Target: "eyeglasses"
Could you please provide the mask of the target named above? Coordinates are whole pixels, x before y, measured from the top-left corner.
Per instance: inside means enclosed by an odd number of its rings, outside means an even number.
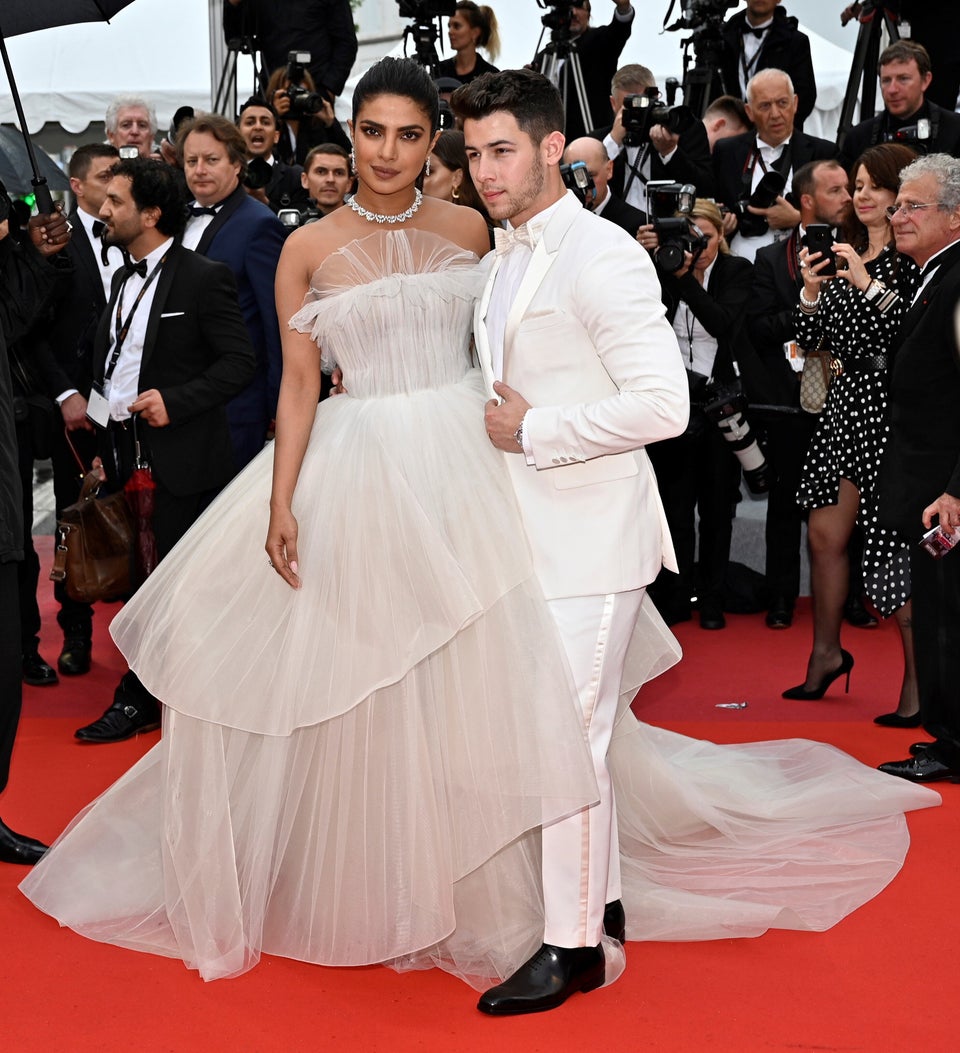
[[[888,207],[884,210],[887,218],[892,221],[899,211],[907,215],[922,210],[940,208],[940,203],[932,203],[926,204],[908,202],[898,205],[893,205]]]

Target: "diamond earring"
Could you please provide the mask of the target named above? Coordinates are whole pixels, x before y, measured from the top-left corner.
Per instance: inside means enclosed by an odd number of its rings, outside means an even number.
[[[431,157],[429,154],[426,159],[425,168],[425,176],[429,176],[431,171]]]
[[[357,173],[355,151],[351,150],[349,157],[350,168],[351,174],[355,176]]]

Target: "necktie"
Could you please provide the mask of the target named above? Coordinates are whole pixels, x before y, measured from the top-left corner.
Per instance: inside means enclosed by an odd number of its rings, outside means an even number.
[[[104,221],[94,220],[92,226],[92,236],[97,239],[101,238],[106,226]]]
[[[128,277],[135,273],[140,275],[143,279],[147,277],[147,262],[145,258],[139,261],[134,261],[128,257],[124,263],[124,268],[126,276]]]
[[[196,216],[201,216],[205,215],[216,216],[218,210],[214,207],[207,207],[193,204],[187,207],[191,215]]]
[[[509,229],[494,227],[495,252],[499,256],[505,255],[518,245],[526,245],[532,252],[536,247],[538,240],[529,229],[525,222],[518,227]]]

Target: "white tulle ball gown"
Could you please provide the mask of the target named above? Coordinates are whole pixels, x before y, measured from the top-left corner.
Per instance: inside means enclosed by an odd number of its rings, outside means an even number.
[[[542,941],[539,826],[594,802],[597,793],[579,715],[550,617],[535,580],[506,471],[483,431],[481,384],[468,362],[473,305],[485,277],[476,259],[433,233],[380,230],[325,259],[295,324],[342,366],[348,392],[320,405],[295,494],[302,589],[293,591],[268,567],[264,553],[273,452],[267,449],[238,476],[114,620],[110,629],[131,667],[165,706],[162,740],[74,820],[20,887],[41,910],[91,939],[181,959],[207,979],[233,976],[253,967],[262,952],[328,965],[442,966],[479,988],[508,976]],[[678,660],[679,648],[649,603],[644,605],[625,675],[623,711],[610,756],[616,786],[628,939],[688,939],[756,935],[771,926],[823,930],[873,896],[896,875],[908,846],[904,811],[939,803],[937,794],[867,768],[832,747],[800,740],[720,747],[637,723],[626,705],[640,685]]]

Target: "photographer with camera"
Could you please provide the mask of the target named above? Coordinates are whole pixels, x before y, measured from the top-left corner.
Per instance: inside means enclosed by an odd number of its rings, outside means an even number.
[[[610,22],[606,26],[590,27],[591,0],[542,0],[541,5],[557,8],[549,17],[560,24],[561,28],[553,30],[553,38],[562,44],[572,43],[578,56],[589,114],[585,126],[572,77],[568,77],[570,62],[565,60],[560,70],[558,87],[565,100],[565,136],[569,142],[588,133],[605,119],[610,82],[615,73],[622,52],[631,34],[635,12],[629,0],[613,0],[616,6]],[[536,71],[544,71],[546,48],[536,55],[531,65]]]
[[[246,145],[247,164],[243,182],[249,195],[264,203],[276,214],[282,209],[305,209],[309,202],[307,191],[302,181],[303,168],[298,165],[287,165],[273,154],[280,137],[279,122],[276,112],[261,98],[254,95],[242,105],[236,122]]]
[[[290,52],[287,65],[274,71],[269,80],[266,92],[266,101],[271,105],[279,120],[279,139],[274,151],[277,157],[286,163],[303,165],[307,155],[314,146],[324,142],[333,142],[342,146],[349,152],[352,148],[352,143],[335,115],[332,98],[319,91],[305,63],[309,60],[309,52]]]
[[[154,151],[154,140],[157,129],[157,119],[154,107],[142,97],[133,95],[118,95],[112,99],[106,111],[104,121],[107,141],[119,150],[136,149],[138,156],[150,156]],[[120,156],[136,156],[131,153]]]
[[[358,42],[350,0],[224,0],[223,20],[224,32],[227,41],[248,40],[254,42],[262,57],[262,72],[276,70],[284,65],[290,52],[296,50],[309,52],[308,71],[315,86],[310,91],[319,90],[332,101],[342,93],[357,56]]]
[[[798,100],[790,77],[783,70],[767,69],[755,75],[748,85],[746,111],[756,130],[717,142],[713,154],[716,196],[737,218],[737,240],[730,245],[737,254],[753,261],[759,248],[787,238],[800,221],[800,212],[788,199],[793,173],[809,161],[836,157],[836,145],[794,129]]]
[[[747,86],[754,75],[765,69],[779,69],[788,74],[793,82],[798,99],[795,123],[799,130],[814,108],[817,92],[809,38],[799,30],[798,18],[788,15],[780,5],[781,0],[746,0],[746,9],[731,16],[722,27],[723,46],[720,72],[723,79],[722,92],[747,99]],[[721,93],[719,84],[715,79],[714,97]],[[725,6],[736,6],[736,2],[727,2]]]
[[[713,631],[726,626],[720,596],[729,555],[733,518],[739,497],[740,463],[724,419],[708,413],[708,406],[735,398],[730,389],[738,387],[738,355],[745,306],[750,294],[752,264],[731,254],[722,234],[722,216],[712,201],[699,200],[677,220],[690,224],[703,239],[695,242],[694,252],[683,251],[680,266],[673,269],[676,258],[660,249],[654,256],[668,318],[677,336],[691,390],[691,420],[684,434],[648,446],[677,556],[679,575],[663,569],[650,592],[668,625],[691,617],[691,597],[697,595],[700,627]],[[735,426],[748,429],[742,414]],[[695,527],[695,512],[699,512],[699,532]]]
[[[611,190],[635,208],[648,213],[646,187],[649,180],[671,180],[695,185],[702,196],[710,196],[714,187],[709,144],[703,123],[686,106],[666,107],[661,104],[654,76],[648,68],[638,64],[629,64],[618,69],[611,81],[609,101],[614,114],[614,124],[591,131],[593,137],[601,140],[614,166],[610,184]]]
[[[900,142],[919,153],[946,153],[960,158],[960,115],[926,100],[926,92],[932,81],[932,72],[929,54],[923,46],[912,40],[902,39],[888,46],[880,55],[878,63],[880,87],[884,105],[883,111],[850,129],[841,145],[839,159],[849,173],[855,160],[870,146],[885,142]]]

